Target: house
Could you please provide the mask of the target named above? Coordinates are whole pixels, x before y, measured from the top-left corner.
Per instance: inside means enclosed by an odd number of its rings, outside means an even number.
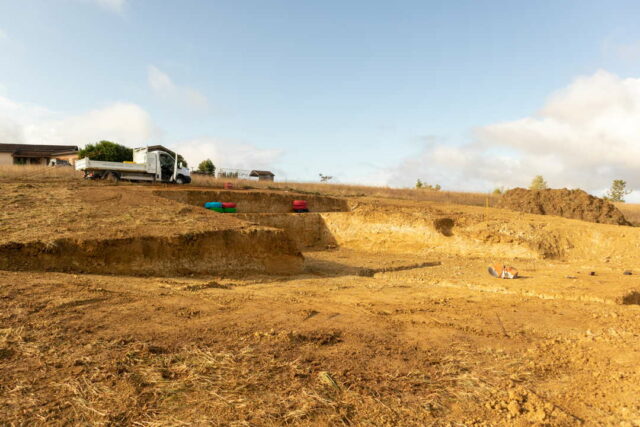
[[[47,145],[25,144],[6,144],[0,143],[0,165],[12,165],[16,164],[20,165],[24,164],[35,165],[49,165],[51,160],[66,161],[73,165],[78,158],[78,146]]]
[[[248,175],[251,177],[257,177],[259,181],[274,181],[274,179],[275,175],[271,172],[270,171],[252,170],[250,174]]]

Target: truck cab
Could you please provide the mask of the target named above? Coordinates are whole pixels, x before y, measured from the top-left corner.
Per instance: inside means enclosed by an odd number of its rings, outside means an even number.
[[[166,182],[174,182],[178,184],[191,183],[190,170],[175,158],[173,154],[154,147],[143,147],[134,149],[133,156],[133,162],[137,164],[145,164],[147,172],[154,175],[155,180]]]

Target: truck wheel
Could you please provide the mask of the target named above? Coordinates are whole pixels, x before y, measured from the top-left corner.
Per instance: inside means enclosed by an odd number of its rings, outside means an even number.
[[[185,179],[182,175],[178,175],[176,178],[176,184],[180,185],[185,184]]]
[[[118,183],[120,181],[120,177],[117,173],[111,172],[109,172],[106,176],[105,178],[110,181],[114,183]]]

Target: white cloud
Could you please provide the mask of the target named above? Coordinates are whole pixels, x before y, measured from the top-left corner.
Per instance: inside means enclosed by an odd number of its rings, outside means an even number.
[[[158,132],[146,111],[137,105],[128,103],[114,103],[106,107],[75,115],[65,115],[57,113],[40,106],[15,102],[5,97],[0,97],[0,142],[9,143],[20,143],[72,145],[83,146],[103,139],[112,140],[125,145],[133,146],[144,145]]]
[[[280,150],[261,149],[250,144],[207,137],[203,137],[177,143],[175,149],[184,156],[191,166],[196,167],[200,161],[207,159],[211,159],[216,166],[220,168],[243,169],[268,169],[272,168],[275,161],[279,159],[282,153]]]
[[[196,90],[189,87],[176,85],[168,75],[153,65],[148,67],[148,83],[153,92],[158,96],[163,99],[170,102],[197,109],[204,110],[208,109],[208,101],[206,97]]]
[[[406,160],[392,171],[391,184],[412,185],[417,178],[440,184],[447,188],[486,191],[496,186],[527,186],[534,175],[542,174],[552,187],[570,187],[599,192],[617,178],[626,180],[631,187],[640,187],[640,78],[621,78],[604,70],[590,76],[579,77],[567,87],[551,96],[541,110],[534,115],[516,120],[488,125],[476,130],[474,142],[460,146],[449,146],[438,143],[427,144],[419,156]]]
[[[111,140],[129,146],[140,146],[150,141],[156,131],[151,119],[147,112],[138,105],[127,103],[115,103],[104,108],[93,110],[83,114],[55,121],[50,121],[37,126],[35,136],[39,138],[61,144],[68,143],[75,145],[83,145],[90,142],[95,142],[102,139]]]
[[[35,105],[15,102],[3,96],[0,96],[0,142],[5,143],[26,143],[27,138],[26,135],[28,126],[32,126],[36,123],[41,123],[49,118],[54,117],[54,113],[42,107]]]

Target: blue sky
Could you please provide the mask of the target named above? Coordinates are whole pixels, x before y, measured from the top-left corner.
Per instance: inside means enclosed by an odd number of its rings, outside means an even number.
[[[0,138],[45,143],[90,143],[97,139],[114,139],[132,146],[159,142],[182,150],[192,164],[210,156],[219,167],[273,168],[283,180],[316,180],[320,172],[342,181],[410,187],[417,178],[453,189],[489,190],[494,186],[527,185],[534,174],[543,172],[552,186],[584,186],[595,192],[607,187],[613,178],[625,178],[633,185],[640,177],[628,161],[586,158],[577,163],[571,154],[540,153],[520,142],[541,140],[548,151],[567,140],[585,138],[575,121],[566,122],[563,111],[541,115],[554,97],[566,95],[583,79],[582,91],[556,103],[572,107],[576,103],[607,104],[606,111],[583,118],[594,124],[620,108],[620,99],[591,99],[611,91],[589,92],[598,85],[626,90],[634,103],[640,55],[640,4],[636,1],[288,1],[0,0],[0,94],[5,104],[0,110]],[[594,143],[598,153],[616,141],[622,149],[634,143],[612,127],[610,135],[598,126],[583,143],[584,152]],[[495,171],[487,157],[505,165]]]

